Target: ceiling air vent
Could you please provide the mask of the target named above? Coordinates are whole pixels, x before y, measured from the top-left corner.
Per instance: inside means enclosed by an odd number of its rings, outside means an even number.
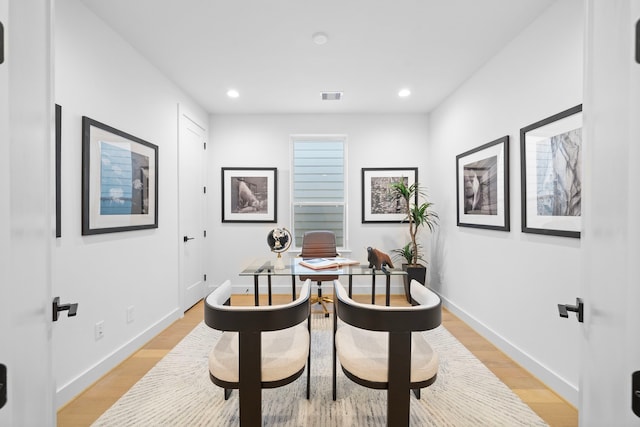
[[[343,93],[341,92],[321,92],[322,100],[327,101],[338,101],[342,99]]]

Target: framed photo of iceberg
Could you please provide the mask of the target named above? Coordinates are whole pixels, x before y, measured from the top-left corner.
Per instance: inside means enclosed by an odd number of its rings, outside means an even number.
[[[82,117],[82,235],[87,235],[156,228],[158,227],[158,146],[87,117]]]
[[[582,225],[581,209],[582,181],[582,104],[569,109],[522,128],[520,132],[521,170],[521,200],[522,232],[549,235],[579,238]]]
[[[457,210],[457,225],[461,227],[469,227],[505,231],[510,231],[509,182],[509,135],[495,140],[456,156]]]

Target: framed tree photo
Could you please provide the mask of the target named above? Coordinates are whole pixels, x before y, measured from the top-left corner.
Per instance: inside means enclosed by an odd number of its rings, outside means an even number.
[[[222,168],[222,222],[272,223],[277,222],[277,168]]]
[[[158,146],[87,117],[82,117],[82,234],[86,235],[158,228]]]
[[[470,227],[504,231],[510,231],[509,200],[509,136],[505,136],[496,140],[483,145],[456,156],[457,210],[457,226]]]
[[[418,167],[411,167],[409,168],[362,168],[362,223],[399,223],[405,219],[404,207],[401,200],[394,197],[391,188],[391,184],[403,180],[408,187],[418,182]],[[415,203],[417,203],[417,193]]]
[[[571,108],[520,129],[521,169],[521,196],[522,232],[540,234],[579,238],[582,225],[581,209],[582,181],[582,104]]]

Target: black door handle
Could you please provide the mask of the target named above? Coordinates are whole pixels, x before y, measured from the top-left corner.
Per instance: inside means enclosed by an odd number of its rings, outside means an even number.
[[[568,318],[568,311],[576,312],[577,317],[579,322],[582,323],[584,319],[584,311],[583,306],[584,306],[582,298],[576,298],[576,305],[558,304],[558,309],[560,317]]]
[[[196,239],[193,237],[189,237],[185,235],[183,238],[183,241],[186,242],[190,240]]]
[[[58,314],[60,311],[64,311],[68,310],[68,317],[76,316],[78,304],[77,303],[69,304],[64,304],[60,305],[60,297],[55,297],[52,304],[52,315],[53,321],[57,321],[59,316]]]

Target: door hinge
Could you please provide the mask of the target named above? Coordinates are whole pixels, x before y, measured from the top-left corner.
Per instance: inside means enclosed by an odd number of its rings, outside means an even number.
[[[207,275],[205,273],[204,275],[204,281],[208,280],[207,279]]]
[[[207,190],[206,186],[204,186],[203,189],[204,194],[206,194]]]
[[[205,229],[203,232],[203,237],[207,238],[205,237],[207,237],[207,232]]]
[[[0,63],[1,65],[4,61],[4,47],[5,43],[4,32],[4,28],[2,22],[0,22]]]
[[[205,142],[203,143],[204,147],[204,150],[208,149],[207,148],[207,143]]]

